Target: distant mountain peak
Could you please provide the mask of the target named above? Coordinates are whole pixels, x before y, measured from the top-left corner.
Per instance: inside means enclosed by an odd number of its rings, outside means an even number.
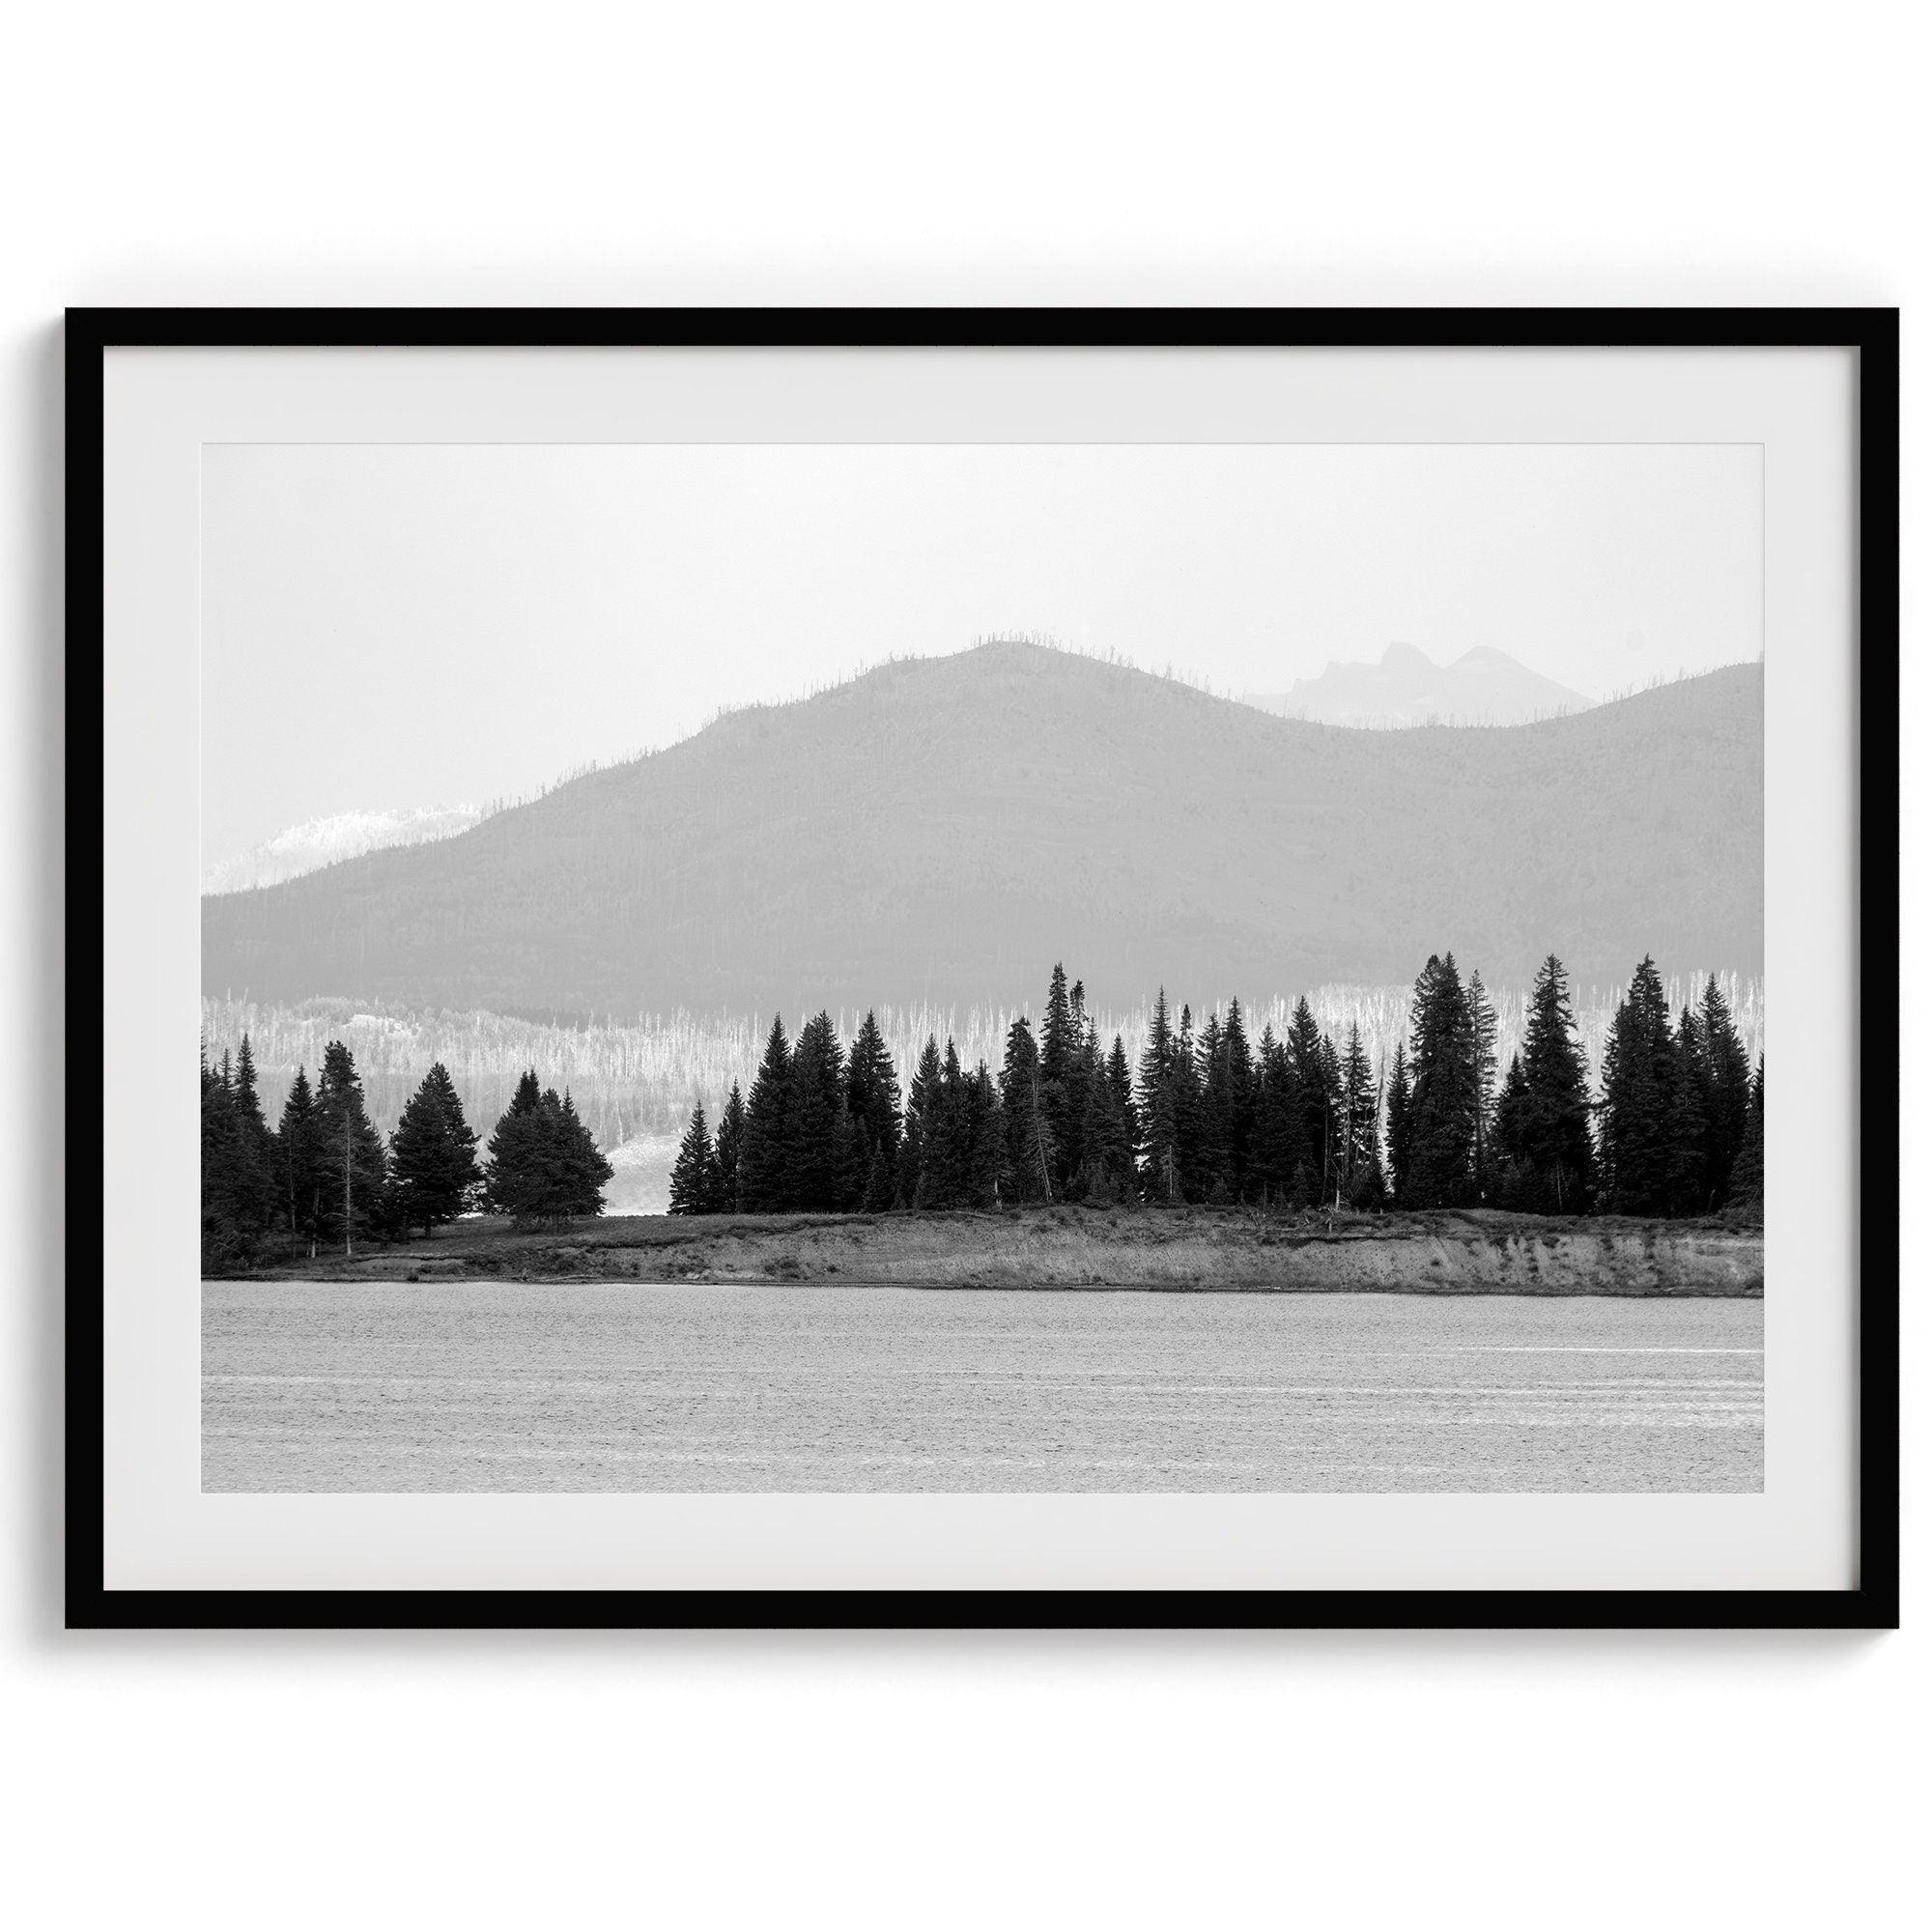
[[[1298,680],[1287,693],[1248,693],[1246,702],[1278,715],[1339,725],[1395,727],[1435,724],[1512,725],[1592,708],[1592,699],[1533,670],[1494,645],[1474,645],[1447,666],[1439,666],[1416,645],[1393,640],[1376,663],[1331,661],[1319,677]]]
[[[1379,664],[1383,669],[1414,669],[1434,672],[1436,668],[1419,647],[1401,641],[1391,641],[1385,649]],[[1332,661],[1327,670],[1339,668]]]

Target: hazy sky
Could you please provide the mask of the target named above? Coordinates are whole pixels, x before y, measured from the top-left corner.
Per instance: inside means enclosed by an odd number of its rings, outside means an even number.
[[[1761,649],[1761,463],[1756,445],[214,445],[204,451],[202,736],[205,863],[220,862],[305,817],[518,795],[581,764],[675,741],[725,704],[791,696],[893,654],[943,655],[989,634],[1035,634],[1183,671],[1222,692],[1277,691],[1333,660],[1372,659],[1399,639],[1442,661],[1487,643],[1594,697],[1671,672],[1755,658]]]

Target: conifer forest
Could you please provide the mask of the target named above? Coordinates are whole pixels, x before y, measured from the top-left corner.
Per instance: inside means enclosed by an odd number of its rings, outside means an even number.
[[[1427,960],[1399,1020],[1376,1037],[1358,1013],[1324,1029],[1306,996],[1254,1026],[1237,1000],[1197,1014],[1158,992],[1133,1044],[1089,1010],[1085,987],[1055,965],[1039,1021],[1014,1014],[991,1051],[928,1033],[905,1081],[875,1009],[847,1039],[825,1010],[789,1035],[774,1017],[750,1082],[735,1079],[714,1119],[700,1101],[690,1113],[670,1174],[670,1212],[680,1215],[986,1210],[1038,1204],[1378,1211],[1478,1207],[1544,1215],[1755,1216],[1761,1213],[1765,1072],[1715,975],[1675,1007],[1648,956],[1607,1012],[1594,1057],[1581,1037],[1564,967],[1552,954],[1505,1018],[1482,981],[1446,952]],[[385,1139],[349,1046],[338,1037],[295,1071],[272,1125],[248,1032],[201,1071],[203,1266],[208,1273],[409,1239],[478,1211],[526,1227],[557,1227],[603,1212],[612,1169],[571,1094],[526,1066],[484,1144],[441,1059],[405,1097]]]

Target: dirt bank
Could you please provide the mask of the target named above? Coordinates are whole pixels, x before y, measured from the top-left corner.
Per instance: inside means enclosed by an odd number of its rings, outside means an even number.
[[[1762,1233],[1702,1222],[1658,1223],[1610,1218],[1571,1221],[1476,1211],[1370,1217],[1310,1215],[1270,1219],[1235,1209],[1119,1210],[1057,1208],[979,1214],[612,1219],[559,1233],[519,1233],[500,1224],[469,1223],[408,1246],[275,1266],[257,1273],[293,1279],[602,1279],[645,1283],[772,1282],[965,1288],[1129,1288],[1173,1292],[1202,1291],[1757,1296],[1763,1290]]]

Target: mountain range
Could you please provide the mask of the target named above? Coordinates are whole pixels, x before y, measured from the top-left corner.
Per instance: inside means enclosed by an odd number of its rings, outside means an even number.
[[[1378,663],[1329,663],[1319,677],[1297,680],[1286,694],[1247,694],[1245,701],[1281,716],[1350,726],[1409,726],[1423,724],[1517,724],[1588,709],[1594,700],[1530,669],[1503,651],[1488,646],[1474,647],[1447,666],[1438,666],[1415,646],[1398,642],[1389,645]]]
[[[438,841],[378,849],[298,879],[203,899],[203,989],[277,1002],[330,995],[417,1007],[568,1017],[1036,1000],[1055,959],[1084,978],[1096,1006],[1124,1008],[1164,983],[1178,999],[1258,998],[1335,981],[1405,982],[1445,947],[1495,983],[1520,984],[1552,949],[1581,984],[1621,982],[1647,951],[1667,970],[1763,968],[1762,668],[1737,666],[1535,724],[1378,733],[1288,720],[1135,669],[1029,644],[998,642],[947,658],[897,661],[807,700],[737,711],[671,749],[589,774]]]

